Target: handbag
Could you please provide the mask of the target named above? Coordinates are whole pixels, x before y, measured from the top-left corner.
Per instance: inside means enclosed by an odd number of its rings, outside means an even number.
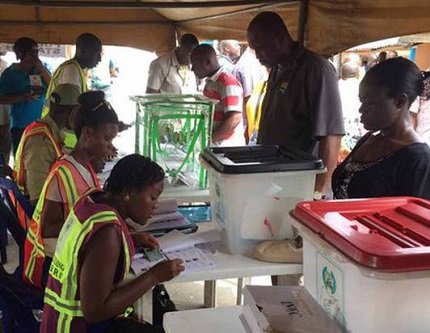
[[[163,317],[166,312],[170,312],[177,311],[176,307],[174,303],[171,299],[164,285],[160,284],[155,286],[153,290],[153,294],[152,298],[153,304],[153,314],[152,319],[153,325],[158,326],[163,326]]]

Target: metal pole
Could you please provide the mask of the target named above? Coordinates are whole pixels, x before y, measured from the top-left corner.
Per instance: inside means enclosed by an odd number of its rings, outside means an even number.
[[[19,6],[32,6],[58,8],[74,8],[78,7],[91,8],[122,8],[126,9],[159,8],[203,8],[226,7],[253,5],[260,5],[265,2],[270,3],[289,2],[289,0],[268,1],[254,0],[238,0],[216,1],[192,1],[170,2],[166,1],[158,2],[120,2],[98,1],[47,1],[25,0],[1,0],[0,4],[14,5]]]
[[[304,45],[305,41],[305,36],[307,23],[308,11],[308,0],[301,0],[300,5],[299,17],[298,28],[298,40],[301,45]]]

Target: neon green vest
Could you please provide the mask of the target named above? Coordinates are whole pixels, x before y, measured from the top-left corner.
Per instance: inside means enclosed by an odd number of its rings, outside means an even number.
[[[49,271],[51,282],[49,282],[45,290],[45,295],[44,302],[58,312],[58,319],[56,322],[57,332],[69,333],[74,320],[83,320],[83,313],[80,300],[78,298],[79,251],[87,239],[87,237],[94,229],[99,227],[104,223],[109,223],[120,224],[117,215],[112,211],[100,211],[88,217],[85,221],[81,222],[72,209],[60,233],[54,257]],[[125,279],[125,274],[129,271],[131,263],[131,252],[133,250],[126,236],[122,231],[122,239],[124,255],[124,269],[122,273],[122,279]],[[61,287],[55,291],[50,287],[59,283]],[[86,200],[85,197],[80,200]]]

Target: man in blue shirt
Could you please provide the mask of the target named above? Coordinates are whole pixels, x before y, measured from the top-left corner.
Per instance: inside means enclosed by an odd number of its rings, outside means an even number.
[[[4,71],[0,78],[0,104],[11,104],[11,130],[14,155],[23,132],[27,125],[39,118],[40,118],[45,96],[46,88],[49,84],[50,80],[50,73],[43,65],[38,56],[38,46],[37,42],[30,38],[24,37],[18,39],[14,44],[13,49],[19,62],[11,65]]]

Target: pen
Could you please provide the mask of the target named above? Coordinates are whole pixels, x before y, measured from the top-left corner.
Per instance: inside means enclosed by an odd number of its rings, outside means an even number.
[[[163,252],[161,252],[163,256],[164,256],[166,260],[170,261],[169,257]]]

